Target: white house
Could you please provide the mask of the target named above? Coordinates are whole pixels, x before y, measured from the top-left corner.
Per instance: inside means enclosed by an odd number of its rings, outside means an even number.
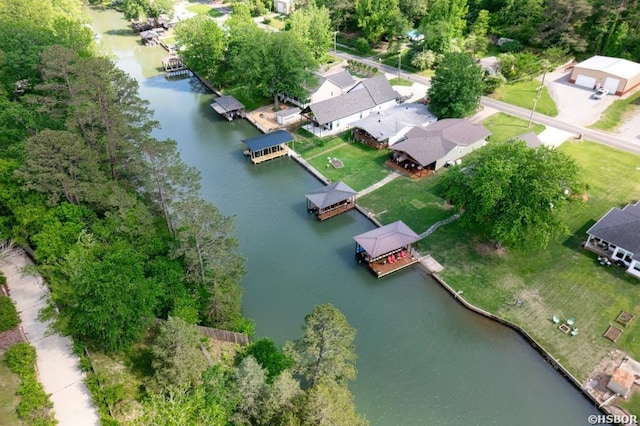
[[[274,7],[277,13],[288,15],[293,12],[293,11],[295,7],[295,0],[275,0],[274,3]]]
[[[317,85],[309,90],[309,94],[306,99],[293,98],[283,94],[280,96],[281,100],[298,106],[304,108],[313,103],[317,103],[347,93],[357,82],[346,69],[340,72],[324,76],[319,75]]]
[[[614,207],[591,227],[587,232],[588,236],[585,248],[600,255],[605,256],[617,264],[626,268],[626,273],[640,279],[640,201],[633,204],[629,204],[622,209]]]
[[[316,103],[312,103],[302,111],[302,115],[312,122],[304,128],[319,136],[325,136],[343,131],[351,127],[353,123],[375,112],[383,111],[397,104],[396,100],[401,96],[393,89],[384,75],[380,75],[359,82],[346,93]]]

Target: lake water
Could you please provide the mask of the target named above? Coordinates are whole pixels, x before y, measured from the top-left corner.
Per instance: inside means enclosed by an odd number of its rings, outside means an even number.
[[[240,140],[259,133],[244,120],[231,122],[221,119],[209,106],[215,97],[191,79],[168,80],[160,72],[160,58],[167,54],[159,47],[142,47],[137,37],[117,12],[91,10],[94,28],[102,35],[102,45],[112,53],[119,66],[140,82],[140,96],[148,100],[163,128],[155,133],[157,137],[177,140],[183,160],[202,171],[203,196],[227,215],[233,215],[248,271],[242,282],[244,290],[243,308],[246,315],[257,321],[257,336],[271,336],[280,344],[300,336],[303,319],[317,304],[331,303],[338,307],[357,330],[358,380],[350,385],[359,410],[376,426],[469,425],[586,425],[588,416],[597,412],[594,406],[553,369],[515,332],[463,308],[433,280],[418,268],[406,270],[379,280],[354,260],[354,235],[373,229],[373,225],[361,215],[353,211],[320,223],[306,212],[305,194],[319,187],[320,183],[289,158],[282,158],[256,166],[242,155]]]

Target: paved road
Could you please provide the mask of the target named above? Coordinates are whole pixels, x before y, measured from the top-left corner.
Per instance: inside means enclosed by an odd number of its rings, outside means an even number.
[[[585,139],[590,140],[636,154],[640,154],[640,139],[636,139],[619,135],[614,135],[584,127],[541,114],[534,113],[533,118],[533,122],[542,124],[580,135]],[[531,116],[531,111],[517,106],[486,97],[482,97],[479,104],[516,116],[521,117],[528,120]],[[339,52],[332,52],[333,55],[343,59],[353,59],[374,66],[387,73],[398,75],[398,69],[381,63],[377,61],[338,51]],[[430,79],[422,76],[402,71],[400,77],[423,84],[430,88]]]

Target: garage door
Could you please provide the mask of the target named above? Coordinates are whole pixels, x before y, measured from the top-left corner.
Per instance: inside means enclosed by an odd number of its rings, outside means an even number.
[[[596,82],[596,78],[583,75],[578,75],[575,82],[576,85],[592,89],[595,87]]]
[[[615,78],[607,77],[604,84],[604,88],[607,89],[610,93],[615,94],[617,91],[620,80]]]

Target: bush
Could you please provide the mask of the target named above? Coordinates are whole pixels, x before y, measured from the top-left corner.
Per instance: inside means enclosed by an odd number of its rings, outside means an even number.
[[[34,348],[27,342],[21,342],[12,345],[5,354],[5,361],[10,369],[15,373],[21,376],[29,374],[31,372],[35,371],[34,365],[36,360],[36,353]]]
[[[511,41],[504,42],[500,47],[500,49],[504,52],[519,52],[523,50],[524,46],[519,41],[515,40],[511,40]]]
[[[366,39],[361,37],[356,40],[354,44],[357,51],[361,53],[368,53],[371,51],[368,40]]]
[[[266,17],[264,18],[263,19],[263,23],[267,25],[271,23],[271,18],[267,17]]]
[[[500,87],[506,83],[506,79],[499,73],[494,74],[484,73],[483,76],[483,91],[485,95],[493,93],[496,89]]]
[[[9,297],[5,296],[0,296],[0,332],[12,329],[18,325],[19,321],[18,313],[13,302]]]

